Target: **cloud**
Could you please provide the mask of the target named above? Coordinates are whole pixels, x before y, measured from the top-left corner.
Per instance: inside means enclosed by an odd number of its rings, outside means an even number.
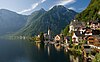
[[[57,5],[66,5],[76,2],[76,0],[60,0]]]
[[[58,0],[55,4],[50,7],[49,10],[51,9],[56,5],[68,5],[72,3],[76,2],[76,0]],[[71,7],[70,7],[70,9],[76,9]]]
[[[42,0],[41,3],[43,3],[47,0]]]
[[[36,8],[39,4],[40,3],[37,3],[33,4],[31,8],[23,10],[17,13],[19,13],[20,14],[31,11],[32,10]]]
[[[83,7],[78,9],[77,8],[78,12],[83,12],[81,11],[85,10],[86,7]]]
[[[77,10],[73,7],[69,7],[68,9]]]
[[[31,8],[26,9],[19,12],[18,13],[20,14],[28,12],[34,9],[40,4],[45,2],[47,0],[40,0],[42,1],[32,4]]]
[[[35,3],[34,5],[33,3],[31,10],[36,8],[39,4],[40,3]]]
[[[53,8],[54,6],[54,5],[50,7],[49,10]]]

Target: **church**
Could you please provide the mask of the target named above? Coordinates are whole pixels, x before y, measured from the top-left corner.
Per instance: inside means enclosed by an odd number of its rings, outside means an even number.
[[[52,36],[51,29],[49,27],[47,33],[44,33],[44,37],[46,41],[48,41],[52,40]]]

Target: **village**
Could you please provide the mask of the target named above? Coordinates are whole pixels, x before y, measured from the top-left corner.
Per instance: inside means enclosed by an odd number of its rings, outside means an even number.
[[[46,45],[54,45],[55,47],[58,51],[62,48],[64,48],[64,50],[70,54],[70,62],[92,62],[95,58],[96,54],[100,52],[100,23],[98,19],[95,21],[91,20],[88,22],[84,22],[76,20],[74,20],[69,24],[67,28],[68,28],[68,30],[67,35],[64,35],[64,33],[58,34],[54,36],[52,36],[52,31],[49,27],[48,30],[48,32],[46,33],[42,33],[38,35],[33,37],[34,36],[30,37],[20,36],[15,36],[15,38],[24,40],[29,39],[31,41],[36,43],[38,47],[38,43],[42,43]],[[100,62],[100,60],[95,59],[98,61],[96,62]]]
[[[42,39],[45,44],[46,45],[50,44],[54,44],[57,48],[58,49],[62,47],[64,47],[66,51],[70,53],[71,54],[70,57],[70,61],[75,62],[92,62],[92,61],[95,57],[96,54],[100,52],[100,23],[97,21],[99,20],[93,21],[92,20],[86,23],[87,22],[82,22],[77,20],[73,20],[70,24],[69,27],[69,31],[67,36],[64,36],[62,33],[57,35],[54,37],[52,37],[51,29],[48,29],[48,33],[43,33],[43,37],[41,37],[45,39],[44,40]],[[40,40],[41,35],[39,35],[35,38],[36,42],[40,42],[41,38]],[[100,62],[100,60],[97,61]]]
[[[88,22],[84,22],[76,20],[74,20],[67,26],[68,30],[66,35],[63,34],[65,33],[61,33],[54,36],[52,36],[52,29],[48,28],[48,32],[46,33],[40,33],[39,35],[32,37],[34,36],[30,37],[20,36],[16,36],[12,39],[20,39],[25,40],[27,39],[31,41],[36,43],[37,47],[41,48],[40,47],[39,44],[42,43],[40,44],[47,45],[54,45],[54,46],[58,51],[62,48],[64,48],[64,50],[70,54],[70,62],[93,62],[94,58],[96,61],[96,62],[100,62],[99,58],[97,59],[95,59],[97,54],[99,54],[100,50],[100,23],[98,19],[94,21],[92,20],[91,20]]]

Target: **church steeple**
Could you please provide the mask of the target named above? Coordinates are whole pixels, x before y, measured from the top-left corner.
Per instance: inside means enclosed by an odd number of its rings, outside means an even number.
[[[52,34],[51,33],[51,30],[48,26],[48,35]]]
[[[51,37],[51,30],[48,26],[48,38],[50,41]]]

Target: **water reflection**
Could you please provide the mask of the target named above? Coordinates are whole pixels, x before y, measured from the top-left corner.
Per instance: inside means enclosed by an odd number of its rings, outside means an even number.
[[[69,59],[68,54],[64,54],[64,52],[62,49],[61,51],[62,47],[58,52],[54,45],[48,45],[50,44],[46,45],[39,43],[32,43],[28,41],[16,40],[0,40],[0,62],[69,62]],[[57,47],[58,49],[58,46]]]
[[[49,46],[47,47],[48,51],[48,55],[50,55],[50,47]]]
[[[40,51],[40,43],[36,43],[36,45]]]
[[[30,52],[32,51],[31,48],[30,46],[29,48],[29,42],[24,41],[24,42],[20,40],[0,40],[0,62],[31,62],[32,61],[31,56],[32,53]]]
[[[54,44],[56,50],[59,51],[60,51],[61,47],[60,44]]]

